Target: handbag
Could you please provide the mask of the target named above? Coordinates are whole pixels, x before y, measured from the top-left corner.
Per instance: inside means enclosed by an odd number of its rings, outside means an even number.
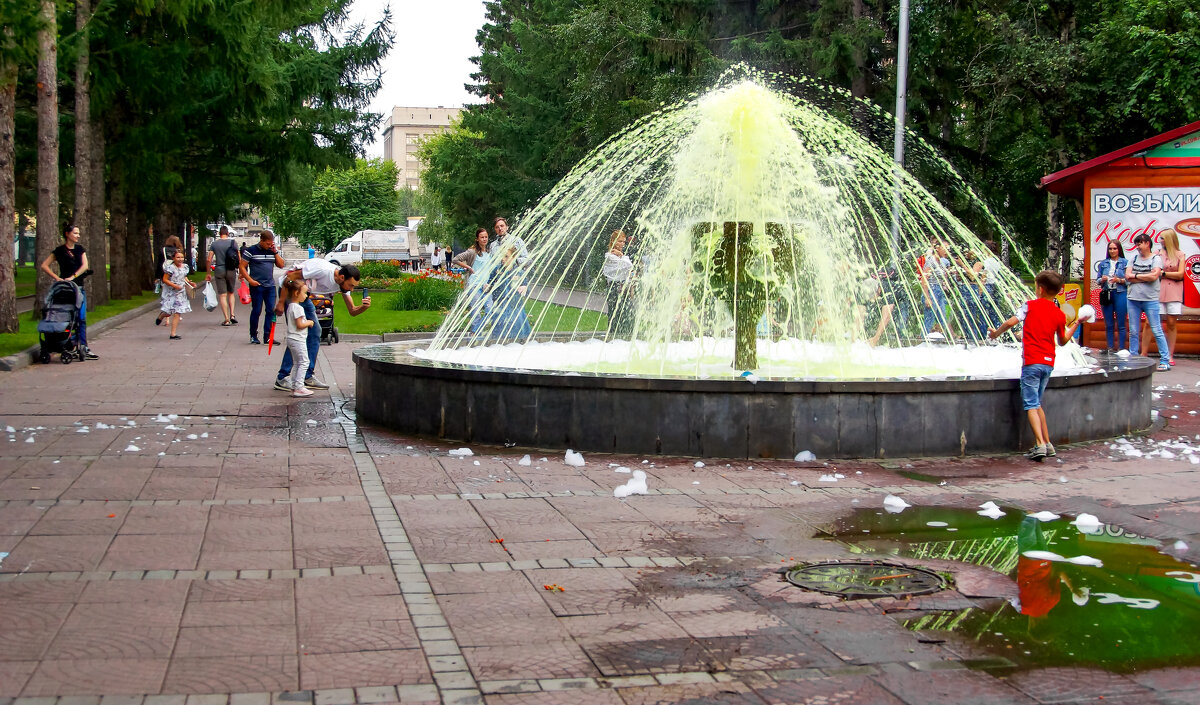
[[[1105,288],[1100,291],[1099,298],[1099,302],[1101,306],[1111,306],[1113,302],[1112,290]]]
[[[242,279],[239,286],[238,291],[239,300],[245,305],[251,303],[251,296],[248,284],[245,279]]]

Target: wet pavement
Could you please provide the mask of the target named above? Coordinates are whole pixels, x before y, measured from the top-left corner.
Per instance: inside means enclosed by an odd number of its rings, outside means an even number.
[[[170,341],[150,314],[97,337],[98,362],[29,368],[0,376],[0,703],[4,705],[243,705],[411,702],[560,703],[1200,703],[1200,568],[1200,368],[1194,361],[1156,377],[1160,423],[1149,435],[1059,449],[1059,457],[1038,465],[1016,457],[859,462],[723,461],[586,454],[584,467],[566,466],[562,452],[474,447],[469,457],[448,454],[462,445],[405,437],[354,423],[352,345],[324,346],[319,371],[334,387],[301,401],[270,389],[280,352],[246,344],[246,328],[219,328],[215,314],[185,316],[180,341]],[[902,585],[908,568],[923,567],[946,579],[946,588],[926,595],[857,600],[797,588],[784,579],[789,568],[810,562],[878,560],[892,564],[874,583]],[[615,499],[612,490],[631,479],[622,469],[644,470],[649,494]],[[912,505],[897,514],[884,509],[888,494]],[[990,500],[1006,515],[993,519],[975,513]],[[1026,520],[1043,510],[1061,517]]]

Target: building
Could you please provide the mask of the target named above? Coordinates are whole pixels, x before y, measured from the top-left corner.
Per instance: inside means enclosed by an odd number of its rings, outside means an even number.
[[[1041,187],[1049,192],[1079,200],[1083,206],[1084,246],[1083,296],[1099,311],[1099,290],[1093,281],[1099,262],[1106,257],[1107,242],[1120,242],[1128,257],[1134,248],[1133,238],[1142,233],[1149,234],[1158,244],[1163,228],[1176,230],[1185,262],[1183,307],[1178,327],[1176,353],[1200,354],[1200,120],[1043,177]],[[1103,320],[1084,325],[1084,344],[1103,349],[1106,344]],[[1150,351],[1156,347],[1151,336]]]
[[[394,161],[399,169],[398,187],[403,186],[414,189],[420,186],[420,164],[416,154],[422,140],[427,137],[447,129],[460,113],[461,109],[440,107],[404,107],[398,106],[393,108],[389,124],[383,131],[384,145],[384,159]]]

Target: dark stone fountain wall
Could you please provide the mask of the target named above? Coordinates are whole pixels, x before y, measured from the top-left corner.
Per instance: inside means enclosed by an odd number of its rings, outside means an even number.
[[[358,419],[402,432],[458,442],[586,451],[730,458],[791,458],[799,451],[810,450],[819,458],[887,458],[1023,451],[1033,444],[1015,380],[961,379],[897,381],[758,381],[583,375],[504,370],[430,362],[406,354],[427,342],[371,345],[354,351]],[[1087,374],[1051,378],[1044,404],[1055,444],[1111,437],[1146,429],[1151,423],[1153,361],[1135,357]]]

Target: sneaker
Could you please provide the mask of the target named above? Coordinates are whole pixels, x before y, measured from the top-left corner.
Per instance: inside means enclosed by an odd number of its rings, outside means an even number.
[[[280,391],[284,391],[289,392],[293,390],[288,381],[288,378],[277,378],[274,384],[274,389]]]
[[[312,391],[305,387],[301,387],[292,391],[292,397],[308,397],[313,395],[313,391]]]
[[[261,344],[260,340],[256,337],[251,337],[250,340],[250,344],[255,345],[259,345]]]
[[[92,360],[99,359],[99,355],[95,353],[89,348],[85,347],[83,351],[85,359]]]
[[[1026,457],[1037,462],[1041,462],[1047,455],[1047,451],[1046,446],[1036,446],[1026,453]]]
[[[1052,443],[1047,443],[1045,447],[1046,453],[1046,457],[1055,457],[1057,454],[1055,448]]]
[[[315,377],[307,377],[304,383],[306,387],[313,389],[328,389],[329,385]]]

